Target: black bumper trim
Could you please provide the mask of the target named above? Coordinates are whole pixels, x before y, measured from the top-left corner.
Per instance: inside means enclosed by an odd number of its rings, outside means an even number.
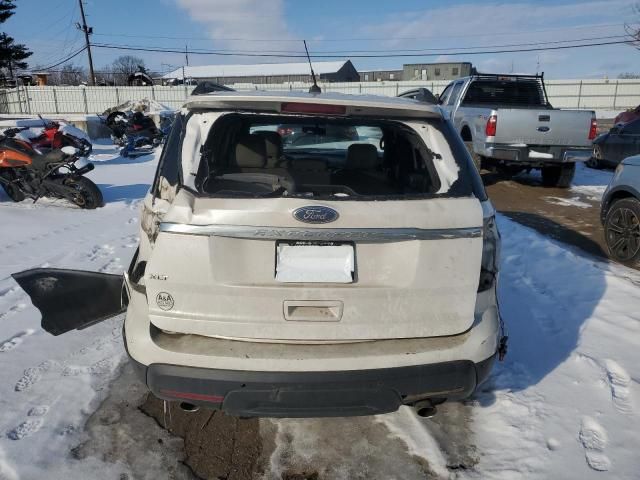
[[[406,403],[405,399],[413,401],[429,398],[455,400],[466,398],[488,377],[495,359],[495,355],[477,364],[464,360],[425,365],[366,370],[315,372],[266,372],[222,370],[160,364],[153,364],[145,368],[139,364],[137,370],[155,396],[166,400],[183,401],[212,408],[222,409],[231,415],[261,417],[321,417],[371,415],[393,412]]]

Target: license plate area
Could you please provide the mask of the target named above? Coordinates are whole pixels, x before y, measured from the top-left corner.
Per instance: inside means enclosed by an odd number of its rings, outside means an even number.
[[[356,266],[355,245],[351,242],[320,242],[298,241],[277,241],[276,245],[275,260],[275,281],[286,283],[339,283],[343,284],[354,283],[356,276]]]

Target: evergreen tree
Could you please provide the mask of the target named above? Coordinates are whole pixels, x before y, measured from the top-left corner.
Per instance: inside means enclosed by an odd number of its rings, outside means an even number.
[[[12,37],[3,32],[0,35],[0,68],[8,69],[9,78],[13,78],[14,74],[14,69],[26,69],[28,65],[25,60],[33,54],[24,44],[17,44]],[[0,0],[0,23],[4,23],[8,19],[15,13],[15,0]]]
[[[14,11],[16,7],[14,0],[0,0],[0,23],[3,23],[15,13]]]
[[[31,56],[32,52],[28,50],[24,44],[16,44],[13,38],[4,33],[0,33],[0,68],[6,68],[9,73],[9,78],[13,78],[14,74],[14,69],[26,69],[28,65],[24,60]]]

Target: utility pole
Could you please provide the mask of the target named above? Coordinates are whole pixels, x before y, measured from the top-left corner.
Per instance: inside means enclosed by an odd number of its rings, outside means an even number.
[[[185,47],[185,56],[186,66],[190,66],[189,65],[188,48],[186,44]]]
[[[89,35],[93,32],[92,28],[87,26],[86,21],[83,4],[83,0],[79,0],[80,11],[81,13],[82,25],[77,24],[77,27],[84,32],[86,44],[86,48],[88,53],[89,69],[89,76],[90,74],[89,83],[91,86],[95,86],[95,78],[93,64]]]

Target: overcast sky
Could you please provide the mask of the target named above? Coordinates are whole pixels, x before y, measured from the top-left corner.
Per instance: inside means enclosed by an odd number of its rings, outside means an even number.
[[[436,0],[209,0],[86,0],[87,22],[95,29],[91,42],[136,46],[187,49],[298,52],[303,48],[301,39],[306,38],[313,53],[351,57],[357,69],[401,68],[403,63],[431,62],[448,60],[472,62],[480,71],[532,73],[539,69],[551,78],[614,78],[622,72],[640,73],[640,50],[626,44],[537,52],[446,56],[445,52],[468,52],[471,47],[495,46],[555,42],[552,46],[566,45],[565,40],[590,39],[582,43],[618,41],[625,32],[625,24],[639,25],[640,16],[633,8],[640,0],[590,0],[586,1],[540,0],[501,2]],[[78,0],[29,0],[18,2],[17,14],[3,25],[4,30],[34,51],[30,64],[49,65],[64,58],[83,45],[83,37],[73,24],[79,20]],[[183,54],[134,52],[94,48],[94,61],[98,71],[120,54],[130,54],[142,57],[148,66],[156,70],[169,70],[186,62]],[[193,65],[224,63],[260,63],[299,61],[295,59],[230,57],[191,54],[188,61]],[[392,51],[405,49],[432,49],[434,55],[408,58],[353,58],[357,51]],[[87,65],[86,52],[71,60],[77,65]]]

